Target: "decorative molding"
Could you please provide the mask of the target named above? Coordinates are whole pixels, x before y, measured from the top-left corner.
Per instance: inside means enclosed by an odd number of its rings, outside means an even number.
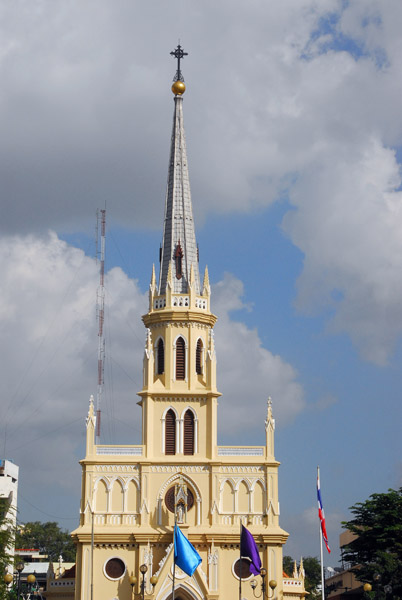
[[[238,474],[245,473],[260,473],[264,472],[264,468],[261,466],[246,466],[235,465],[231,466],[221,466],[219,470],[220,473],[240,473]]]
[[[175,473],[179,472],[194,473],[208,473],[210,470],[209,466],[197,465],[151,465],[150,470],[151,472],[160,473]]]
[[[150,394],[154,402],[182,402],[194,403],[203,402],[207,402],[207,398],[204,396],[198,396],[191,397],[185,396],[181,397],[177,396],[159,396]]]
[[[139,466],[137,465],[95,465],[95,471],[103,473],[104,472],[138,472],[139,470]]]
[[[201,323],[197,321],[193,322],[193,321],[184,322],[178,321],[165,320],[160,322],[150,323],[148,325],[149,329],[154,330],[152,329],[171,327],[179,327],[192,328],[207,330],[211,330],[211,324]]]

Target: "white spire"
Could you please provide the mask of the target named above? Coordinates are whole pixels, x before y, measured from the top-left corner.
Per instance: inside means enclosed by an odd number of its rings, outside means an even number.
[[[191,268],[193,268],[195,293],[200,295],[200,282],[198,264],[198,253],[195,235],[187,161],[186,145],[183,121],[183,99],[182,95],[176,95],[174,99],[175,105],[171,144],[168,179],[165,206],[164,230],[161,257],[161,262],[159,286],[159,295],[166,293],[165,292],[170,262],[172,271],[173,293],[188,293]]]

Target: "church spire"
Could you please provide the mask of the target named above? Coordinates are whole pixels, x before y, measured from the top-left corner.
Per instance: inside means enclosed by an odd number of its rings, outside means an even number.
[[[180,59],[187,55],[179,45],[171,54],[179,61],[172,89],[175,95],[174,100],[175,105],[174,112],[165,208],[163,240],[161,252],[161,258],[159,288],[159,295],[165,294],[168,274],[170,264],[172,272],[173,293],[188,293],[189,289],[191,267],[193,271],[194,283],[196,294],[200,294],[200,284],[198,264],[198,253],[195,235],[187,161],[187,157],[183,118],[183,94],[185,90],[184,82],[180,68]]]

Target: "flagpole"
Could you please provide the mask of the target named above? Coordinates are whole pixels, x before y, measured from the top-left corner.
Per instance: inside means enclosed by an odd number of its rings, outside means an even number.
[[[173,537],[173,575],[172,600],[175,600],[175,565],[176,567],[175,558],[175,542],[176,522],[176,506],[175,508],[174,528]]]
[[[323,554],[323,538],[321,522],[319,520],[319,524],[320,546],[320,552],[321,572],[322,600],[325,600],[325,586],[324,575]],[[317,481],[320,481],[320,475],[319,466],[317,466]]]
[[[239,600],[242,600],[241,596],[242,594],[242,566],[241,547],[241,542],[242,524],[242,520],[240,516],[240,537],[239,552],[240,558],[239,563],[240,567],[239,572],[240,572],[239,579]]]

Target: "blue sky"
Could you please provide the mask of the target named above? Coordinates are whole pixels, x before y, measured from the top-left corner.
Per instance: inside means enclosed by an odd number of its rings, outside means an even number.
[[[5,6],[0,15],[2,31],[0,115],[3,133],[0,145],[4,208],[0,238],[0,267],[4,288],[0,324],[8,349],[1,368],[4,387],[1,411],[3,454],[20,465],[20,517],[22,521],[55,519],[71,530],[77,520],[84,424],[90,393],[96,393],[97,344],[95,306],[98,271],[94,258],[95,209],[107,206],[106,270],[107,360],[103,430],[104,442],[139,443],[139,411],[134,398],[141,385],[141,366],[145,332],[139,316],[146,310],[146,291],[161,239],[173,102],[169,86],[176,67],[169,54],[179,38],[189,55],[182,64],[187,86],[184,107],[191,184],[201,268],[207,263],[213,287],[213,308],[217,315],[218,384],[221,391],[219,443],[263,443],[266,400],[271,395],[276,423],[276,455],[280,462],[281,525],[291,533],[285,552],[297,557],[318,554],[315,482],[317,463],[321,468],[322,491],[333,555],[328,564],[336,565],[340,521],[348,517],[348,507],[372,494],[402,485],[400,423],[402,301],[402,207],[400,165],[402,138],[400,57],[402,49],[397,23],[402,9],[398,3],[295,0],[267,3],[157,2],[144,6],[136,2],[110,3],[100,0],[58,6],[46,1],[34,8],[28,1]]]

